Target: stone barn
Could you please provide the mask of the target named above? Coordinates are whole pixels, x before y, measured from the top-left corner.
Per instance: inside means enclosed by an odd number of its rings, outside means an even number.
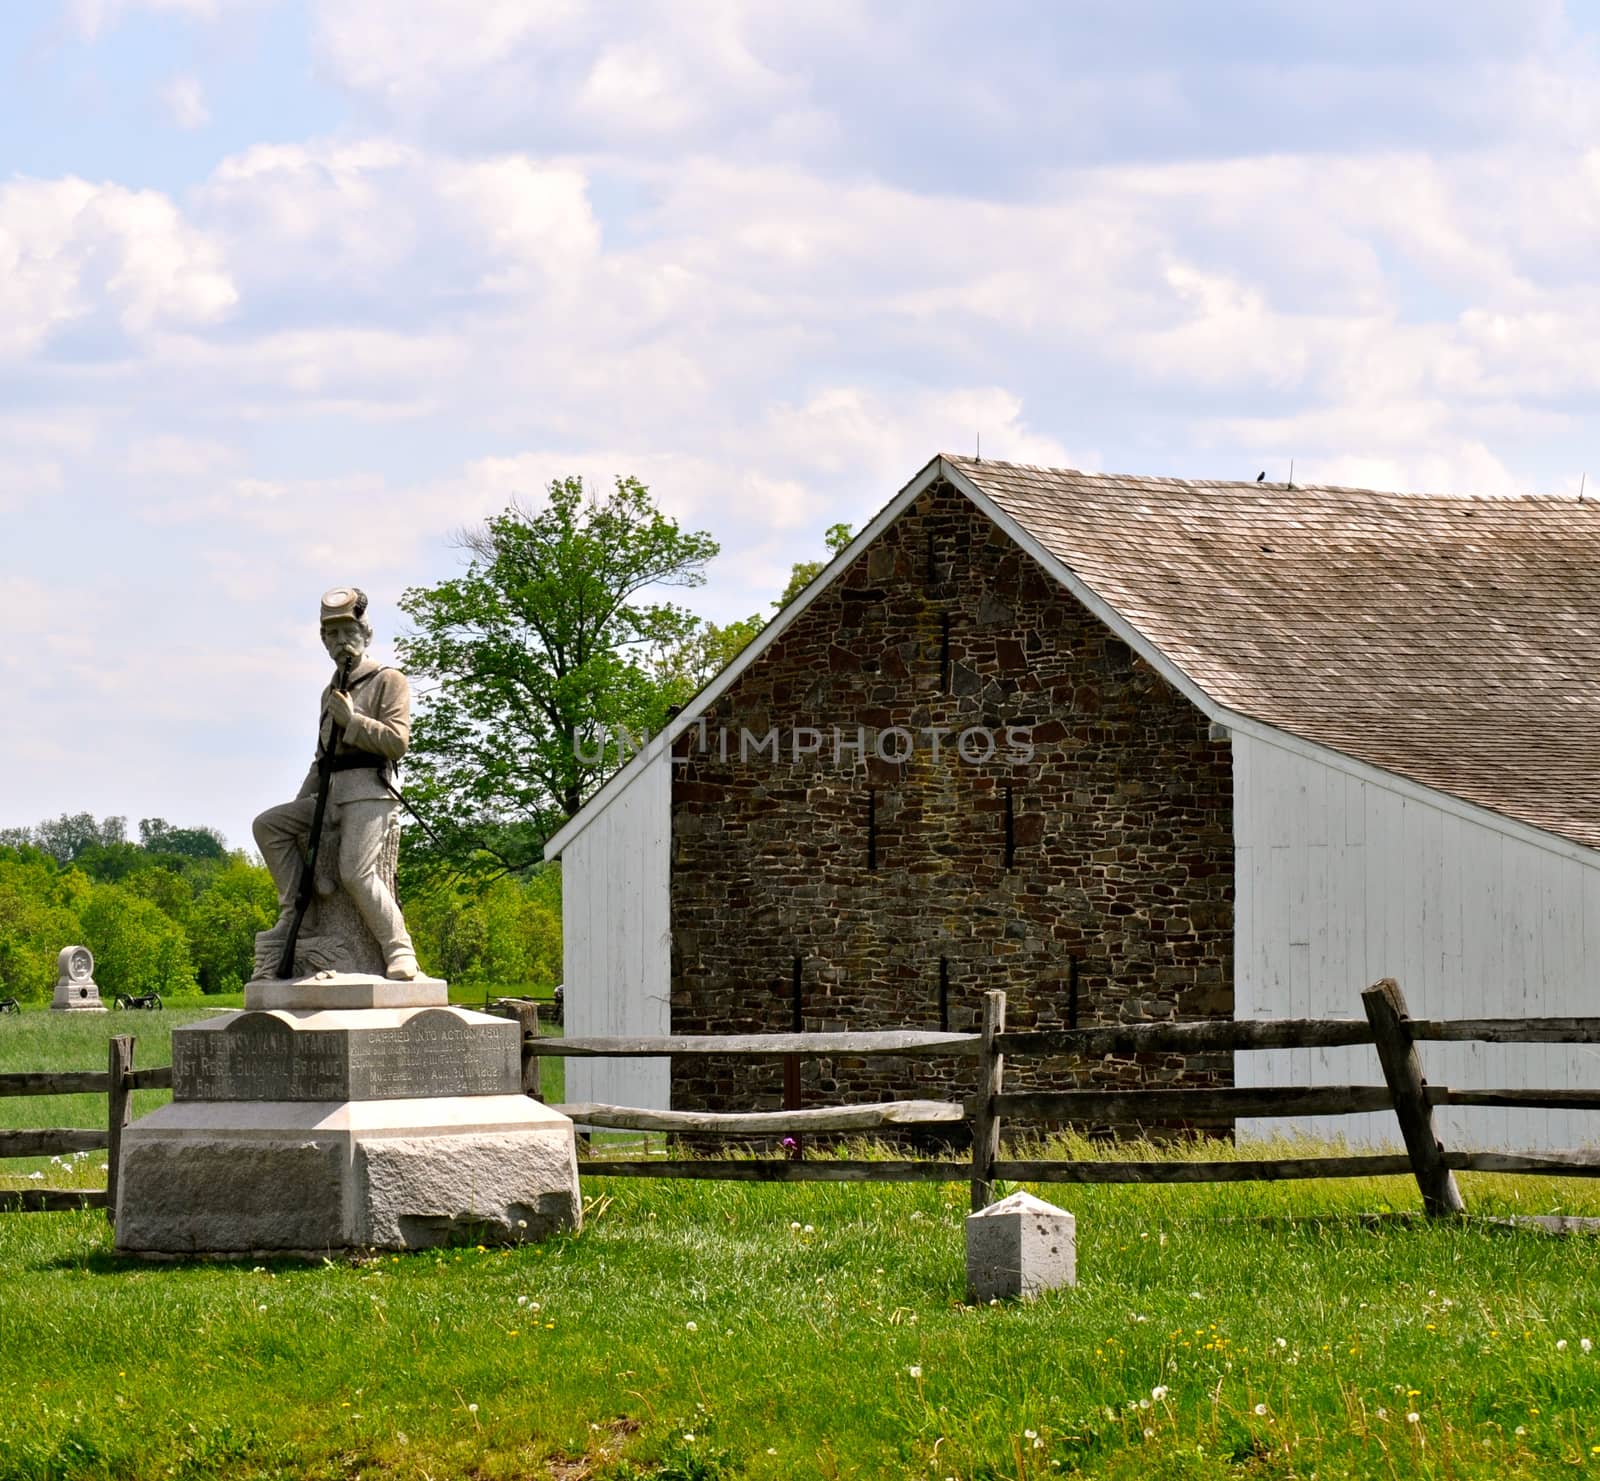
[[[1600,509],[1572,498],[1484,499],[1096,475],[945,456],[932,460],[720,676],[604,786],[547,848],[564,862],[567,1032],[580,1035],[976,1026],[985,989],[1006,989],[1010,1027],[1054,1027],[1174,1017],[1361,1017],[1359,990],[1380,976],[1397,976],[1419,1016],[1600,1013],[1592,972],[1600,931]],[[778,1068],[710,1060],[569,1061],[569,1099],[746,1110],[781,1103]],[[1082,1085],[1375,1081],[1369,1049],[1097,1061],[1061,1067]],[[1554,1047],[1449,1045],[1426,1051],[1434,1082],[1600,1086],[1593,1055]],[[957,1062],[876,1059],[807,1066],[802,1104],[949,1094]],[[1572,1146],[1590,1136],[1581,1112],[1453,1108],[1439,1113],[1445,1133],[1464,1145]],[[1390,1140],[1390,1116],[1299,1123],[1299,1128]]]

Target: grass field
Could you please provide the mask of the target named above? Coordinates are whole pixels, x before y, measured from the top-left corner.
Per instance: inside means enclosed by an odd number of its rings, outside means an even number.
[[[1600,1243],[1473,1221],[1435,1226],[1403,1216],[1418,1205],[1410,1182],[1039,1189],[1077,1214],[1079,1286],[1025,1306],[966,1307],[962,1296],[964,1187],[652,1183],[585,1176],[588,1222],[582,1235],[510,1252],[472,1249],[359,1262],[144,1265],[115,1258],[101,1213],[0,1215],[0,1477],[401,1477],[424,1481],[560,1478],[876,1477],[1035,1478],[1074,1472],[1115,1477],[1521,1477],[1600,1469]],[[1591,1183],[1464,1177],[1474,1213],[1600,1213]]]

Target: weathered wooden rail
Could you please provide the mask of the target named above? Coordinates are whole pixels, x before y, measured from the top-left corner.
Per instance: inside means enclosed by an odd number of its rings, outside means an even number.
[[[809,1131],[860,1131],[958,1123],[972,1127],[971,1162],[829,1158],[817,1161],[718,1157],[641,1160],[587,1159],[581,1166],[591,1175],[774,1181],[970,1181],[973,1208],[985,1207],[995,1181],[1082,1183],[1188,1183],[1415,1175],[1429,1214],[1462,1213],[1456,1170],[1600,1177],[1600,1154],[1583,1150],[1549,1153],[1447,1152],[1438,1142],[1431,1110],[1442,1105],[1600,1109],[1600,1090],[1454,1089],[1427,1086],[1416,1047],[1419,1042],[1600,1043],[1600,1017],[1446,1020],[1409,1018],[1399,986],[1387,978],[1361,995],[1365,1019],[1173,1022],[1098,1026],[1077,1029],[1006,1031],[1004,993],[987,994],[982,1032],[974,1034],[912,1031],[574,1038],[527,1044],[531,1056],[610,1057],[729,1055],[752,1059],[951,1054],[978,1059],[978,1091],[963,1101],[893,1101],[859,1106],[739,1113],[653,1110],[582,1102],[558,1107],[582,1124],[597,1128],[685,1134],[799,1136]],[[1407,1150],[1318,1157],[1194,1161],[1019,1159],[999,1156],[1002,1124],[1019,1120],[1148,1126],[1266,1116],[1354,1114],[1393,1109]],[[1003,1080],[1007,1058],[1070,1058],[1351,1046],[1373,1044],[1385,1077],[1382,1084],[1297,1087],[1135,1088],[1007,1091]]]
[[[53,1128],[0,1131],[0,1158],[55,1156],[102,1149],[108,1153],[106,1189],[0,1189],[0,1211],[51,1211],[102,1206],[110,1217],[115,1203],[121,1132],[131,1118],[131,1097],[135,1090],[172,1088],[171,1066],[134,1069],[134,1036],[120,1035],[109,1039],[107,1071],[48,1071],[0,1073],[0,1098],[68,1094],[103,1094],[107,1096],[106,1130],[82,1128]]]

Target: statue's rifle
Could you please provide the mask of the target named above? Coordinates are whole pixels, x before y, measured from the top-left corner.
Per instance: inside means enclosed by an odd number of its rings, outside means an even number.
[[[334,766],[334,756],[344,729],[331,722],[328,743],[317,759],[317,794],[307,842],[307,850],[295,896],[294,911],[280,957],[277,974],[280,979],[292,977],[299,933],[315,891],[315,878]],[[337,692],[344,693],[348,688],[355,661],[353,655],[340,668]]]

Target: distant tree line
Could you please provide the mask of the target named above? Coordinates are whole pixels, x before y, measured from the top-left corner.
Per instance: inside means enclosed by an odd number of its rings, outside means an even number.
[[[57,955],[65,944],[86,944],[96,957],[95,975],[102,992],[221,993],[237,991],[252,973],[255,934],[271,925],[277,914],[276,894],[268,871],[241,850],[228,850],[221,834],[211,827],[176,828],[159,818],[141,820],[136,843],[127,836],[127,819],[80,813],[25,827],[0,829],[0,996],[14,994],[25,1001],[48,1000],[54,988]],[[560,871],[541,868],[526,878],[505,878],[475,888],[458,879],[443,879],[404,904],[424,968],[464,986],[489,986],[517,991],[555,985],[561,974]]]
[[[0,979],[5,991],[26,1000],[49,997],[54,985],[56,954],[68,943],[83,943],[96,955],[96,981],[105,993],[237,991],[250,972],[254,934],[276,918],[276,896],[268,873],[236,850],[230,853],[215,828],[175,828],[159,817],[140,821],[138,843],[127,838],[126,819],[80,813],[25,827],[0,830]]]

